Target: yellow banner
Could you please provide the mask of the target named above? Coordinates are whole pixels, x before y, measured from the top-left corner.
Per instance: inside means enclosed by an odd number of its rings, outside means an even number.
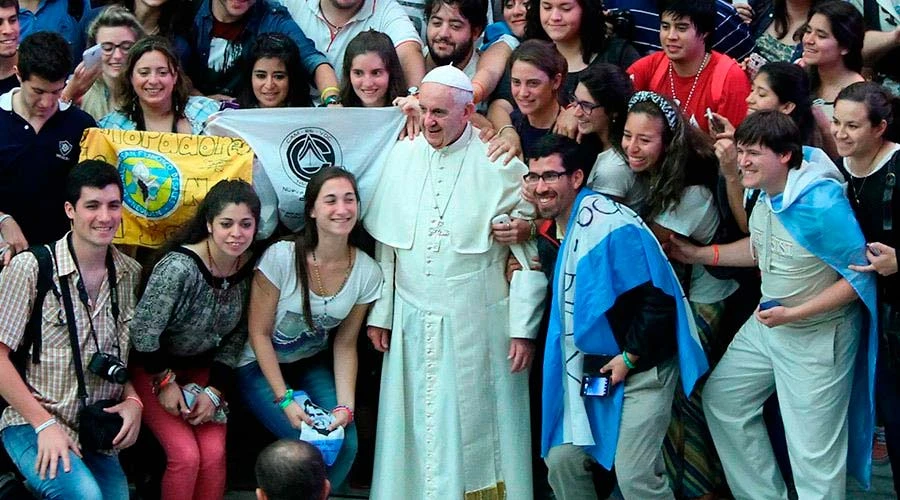
[[[159,247],[194,215],[197,206],[212,186],[224,179],[241,179],[251,182],[253,151],[247,143],[240,139],[167,133],[114,130],[92,128],[86,130],[82,139],[80,160],[99,159],[116,166],[124,184],[123,220],[114,243],[152,247]]]

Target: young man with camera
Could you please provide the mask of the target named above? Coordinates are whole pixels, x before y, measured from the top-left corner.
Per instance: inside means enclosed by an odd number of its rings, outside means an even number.
[[[674,272],[651,231],[636,214],[622,204],[583,188],[585,173],[575,140],[550,134],[539,141],[524,180],[542,219],[550,219],[555,227],[541,229],[543,235],[555,233],[559,245],[554,274],[543,372],[542,451],[549,471],[548,479],[558,500],[596,498],[591,467],[597,463],[609,471],[614,464],[620,490],[625,500],[673,498],[663,466],[662,445],[670,419],[672,402],[679,374],[687,394],[708,366],[698,338],[692,314]],[[544,264],[547,246],[539,246]]]
[[[124,376],[129,344],[128,321],[133,313],[140,266],[111,245],[122,218],[122,185],[116,168],[103,162],[89,159],[76,166],[68,176],[64,209],[71,223],[71,232],[42,251],[38,247],[16,256],[0,275],[0,383],[0,394],[9,404],[0,418],[0,439],[31,489],[44,498],[128,499],[128,485],[115,452],[132,445],[137,438],[143,405]],[[50,288],[41,304],[35,304],[42,278],[49,278]]]

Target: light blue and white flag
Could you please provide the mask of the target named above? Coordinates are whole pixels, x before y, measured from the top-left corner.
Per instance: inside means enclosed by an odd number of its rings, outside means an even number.
[[[624,382],[614,386],[609,396],[600,398],[582,398],[579,393],[584,354],[617,355],[624,349],[616,341],[605,315],[619,296],[647,282],[675,299],[678,368],[684,393],[691,394],[697,381],[709,368],[688,301],[669,262],[652,232],[634,212],[604,196],[583,188],[575,201],[555,266],[550,316],[545,350],[542,401],[542,456],[546,456],[550,448],[565,442],[581,447],[606,469],[611,469],[614,462],[624,397]]]
[[[254,185],[260,193],[261,198],[265,198],[264,190],[269,182],[277,198],[278,218],[288,228],[296,232],[302,227],[305,202],[303,198],[309,179],[325,165],[339,166],[353,173],[357,179],[361,201],[361,218],[371,200],[387,155],[395,142],[405,122],[405,117],[398,108],[280,108],[266,109],[227,110],[212,116],[204,133],[211,135],[243,138],[252,147],[262,167],[254,169]],[[257,178],[263,172],[268,179]]]

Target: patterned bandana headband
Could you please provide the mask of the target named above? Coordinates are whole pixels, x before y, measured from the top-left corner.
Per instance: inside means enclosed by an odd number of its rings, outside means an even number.
[[[638,103],[649,101],[656,105],[660,110],[664,116],[669,128],[674,131],[676,128],[678,117],[677,112],[664,97],[656,93],[648,91],[637,91],[631,98],[628,104],[629,111]]]

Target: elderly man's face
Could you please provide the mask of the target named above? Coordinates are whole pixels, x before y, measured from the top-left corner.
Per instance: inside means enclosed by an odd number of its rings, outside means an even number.
[[[464,131],[470,116],[474,111],[474,106],[471,101],[464,103],[456,99],[460,91],[438,83],[429,82],[422,85],[419,96],[419,102],[422,113],[424,135],[428,143],[435,148],[441,148],[449,145],[456,141]]]

